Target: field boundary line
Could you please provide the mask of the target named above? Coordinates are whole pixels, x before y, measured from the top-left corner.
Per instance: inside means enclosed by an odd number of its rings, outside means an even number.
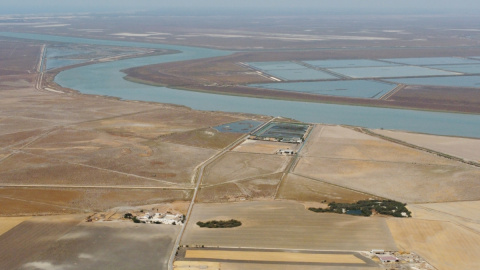
[[[437,151],[427,148],[416,145],[400,140],[376,133],[367,128],[357,127],[358,128],[346,126],[344,126],[358,132],[366,134],[375,137],[398,144],[411,148],[415,149],[442,157],[448,159],[460,162],[462,163],[480,168],[480,163],[479,163],[472,161],[468,161],[462,158],[454,156]]]
[[[321,179],[315,178],[292,172],[291,174],[294,175],[309,179],[315,181],[319,182],[336,187],[342,188],[348,190],[358,193],[375,197],[383,199],[388,199],[384,197],[363,191],[362,191],[347,187],[335,184],[332,183]]]

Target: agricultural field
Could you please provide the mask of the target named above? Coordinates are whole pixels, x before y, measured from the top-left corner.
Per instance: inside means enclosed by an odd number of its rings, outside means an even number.
[[[380,197],[330,184],[330,183],[325,182],[304,177],[290,173],[282,183],[278,191],[276,198],[279,199],[293,200],[301,202],[323,202],[328,203],[332,202],[343,203],[349,203],[356,202],[360,200],[379,199]]]
[[[420,255],[432,265],[440,270],[475,269],[480,263],[480,259],[478,256],[480,249],[479,243],[480,239],[478,232],[473,232],[450,222],[431,220],[415,219],[388,219],[388,224],[399,250],[414,252]]]
[[[407,206],[413,213],[414,217],[421,219],[434,220],[447,221],[467,229],[480,233],[480,201],[465,201],[461,202],[438,203],[422,204],[414,204]]]
[[[149,269],[159,267],[163,269],[167,263],[176,235],[179,231],[180,226],[136,224],[129,222],[106,222],[86,223],[80,221],[85,217],[73,216],[54,216],[33,218],[23,222],[4,234],[0,236],[0,245],[5,248],[0,256],[0,268],[5,269],[62,269],[66,268],[85,269],[97,268],[100,264],[102,269],[129,269],[136,268]],[[138,257],[145,257],[140,261]]]
[[[467,160],[478,162],[480,162],[480,140],[476,139],[466,138],[439,136],[424,134],[420,134],[398,131],[378,130],[374,130],[374,132],[385,136],[400,140],[405,142],[423,147]]]
[[[299,249],[326,250],[370,250],[374,248],[381,248],[387,250],[395,250],[396,246],[386,224],[386,218],[368,218],[334,214],[314,213],[307,210],[301,203],[282,201],[266,201],[264,202],[249,202],[214,204],[195,204],[192,214],[189,221],[181,244],[190,246],[203,245],[210,247],[237,247],[260,248]],[[224,220],[235,219],[242,222],[242,226],[234,228],[222,229],[199,228],[195,223],[199,221],[212,220]]]
[[[297,175],[310,178],[345,187],[363,192],[404,202],[441,202],[457,200],[476,200],[480,191],[475,183],[480,175],[480,170],[475,167],[403,146],[378,139],[343,127],[333,126],[316,126],[316,130],[312,133],[293,172]]]

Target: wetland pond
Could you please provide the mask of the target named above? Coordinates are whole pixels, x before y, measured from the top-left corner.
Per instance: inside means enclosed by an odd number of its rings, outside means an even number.
[[[433,134],[473,137],[480,138],[480,115],[447,113],[344,105],[289,101],[222,95],[188,91],[139,84],[124,80],[122,70],[134,67],[162,63],[228,55],[234,52],[202,48],[183,46],[148,43],[90,39],[22,33],[0,32],[0,36],[52,42],[142,48],[167,49],[181,51],[180,53],[129,59],[102,63],[79,67],[63,71],[56,76],[55,81],[64,87],[74,89],[86,94],[112,96],[130,100],[150,101],[183,105],[200,110],[238,112],[295,118],[300,121],[312,123],[342,124],[360,126],[371,128],[380,128],[410,131]]]

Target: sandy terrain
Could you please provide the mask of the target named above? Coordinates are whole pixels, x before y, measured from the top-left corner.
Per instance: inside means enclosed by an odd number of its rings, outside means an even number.
[[[245,180],[255,178],[259,178],[262,176],[269,175],[283,171],[287,165],[291,157],[276,155],[271,155],[248,153],[232,152],[228,152],[220,158],[215,161],[208,166],[207,166],[202,184],[205,186],[223,183],[236,180]]]
[[[202,129],[184,132],[180,133],[180,132],[168,135],[162,136],[162,140],[175,143],[198,147],[204,148],[217,149],[222,149],[226,147],[232,143],[244,134],[234,133],[220,132],[213,128],[208,128],[206,129]]]
[[[305,147],[301,153],[301,158],[294,170],[295,174],[376,195],[405,202],[441,202],[459,200],[479,200],[480,188],[476,183],[480,175],[480,169],[431,154],[368,136],[343,127],[333,126],[317,126],[309,138]]]
[[[275,154],[278,150],[283,149],[290,149],[296,151],[299,145],[295,144],[288,143],[274,142],[255,140],[246,140],[241,144],[236,147],[233,151],[238,152],[260,153],[263,154]]]
[[[436,151],[468,160],[480,162],[480,140],[476,139],[463,138],[418,134],[398,131],[378,130],[374,130],[374,132],[379,134],[406,142],[412,144],[427,148]]]
[[[480,263],[480,258],[478,255],[480,252],[480,245],[478,245],[480,239],[480,235],[449,222],[413,219],[388,219],[388,224],[399,249],[415,252],[421,256],[439,270],[463,270],[476,269]]]
[[[274,248],[323,250],[369,250],[373,248],[380,248],[388,250],[395,250],[396,248],[387,226],[384,218],[368,218],[334,214],[322,214],[309,211],[300,203],[275,201],[273,202],[249,202],[222,204],[195,204],[182,241],[182,245],[202,245],[214,247],[220,246],[225,247]],[[194,224],[198,221],[233,219],[242,221],[242,226],[234,228],[216,229],[201,228]]]

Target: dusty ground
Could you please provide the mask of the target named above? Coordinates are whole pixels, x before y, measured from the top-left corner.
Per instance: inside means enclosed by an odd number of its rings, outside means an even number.
[[[98,188],[94,187],[86,188],[60,188],[56,187],[34,188],[12,188],[0,188],[0,201],[3,207],[0,210],[0,216],[27,215],[40,215],[74,213],[82,213],[94,211],[101,211],[119,206],[126,207],[132,207],[138,205],[152,204],[168,202],[176,200],[188,200],[192,195],[192,190],[164,190],[160,189],[110,188]]]
[[[449,222],[436,221],[430,220],[422,220],[414,218],[412,219],[388,219],[388,224],[397,245],[400,250],[405,250],[414,252],[418,254],[439,270],[459,270],[476,269],[480,263],[480,259],[478,255],[480,251],[480,247],[478,244],[480,240],[479,234],[458,226]]]
[[[317,126],[309,139],[305,148],[301,153],[301,158],[293,172],[298,175],[342,186],[378,196],[385,197],[405,202],[439,202],[461,200],[475,200],[479,198],[480,191],[476,181],[480,175],[480,170],[474,167],[413,149],[375,138],[339,126]]]
[[[300,145],[288,143],[274,142],[256,140],[247,140],[233,149],[233,151],[238,152],[244,152],[264,154],[275,154],[278,150],[283,149],[288,149],[296,151]]]
[[[253,177],[243,180],[239,180],[211,186],[202,187],[199,192],[197,198],[198,202],[227,202],[249,200],[270,200],[274,199],[275,193],[283,173],[275,173],[269,175]]]
[[[480,140],[476,139],[462,138],[454,137],[438,136],[423,134],[418,134],[406,132],[382,130],[374,130],[374,132],[382,135],[410,143],[416,145],[461,158],[473,161],[480,162]]]
[[[249,202],[222,204],[195,204],[192,214],[182,241],[182,245],[202,245],[214,247],[220,246],[225,247],[274,248],[328,250],[369,250],[375,248],[380,248],[388,250],[395,250],[396,248],[387,226],[385,218],[368,218],[334,214],[320,214],[309,211],[300,203],[275,201],[273,202]],[[198,221],[233,219],[242,221],[242,226],[234,228],[216,229],[201,228],[194,224]]]
[[[216,160],[207,167],[204,175],[204,179],[202,185],[206,186],[219,184],[233,181],[253,179],[282,172],[285,168],[290,160],[291,157],[278,155],[271,155],[248,153],[232,152],[228,152],[220,158]]]

